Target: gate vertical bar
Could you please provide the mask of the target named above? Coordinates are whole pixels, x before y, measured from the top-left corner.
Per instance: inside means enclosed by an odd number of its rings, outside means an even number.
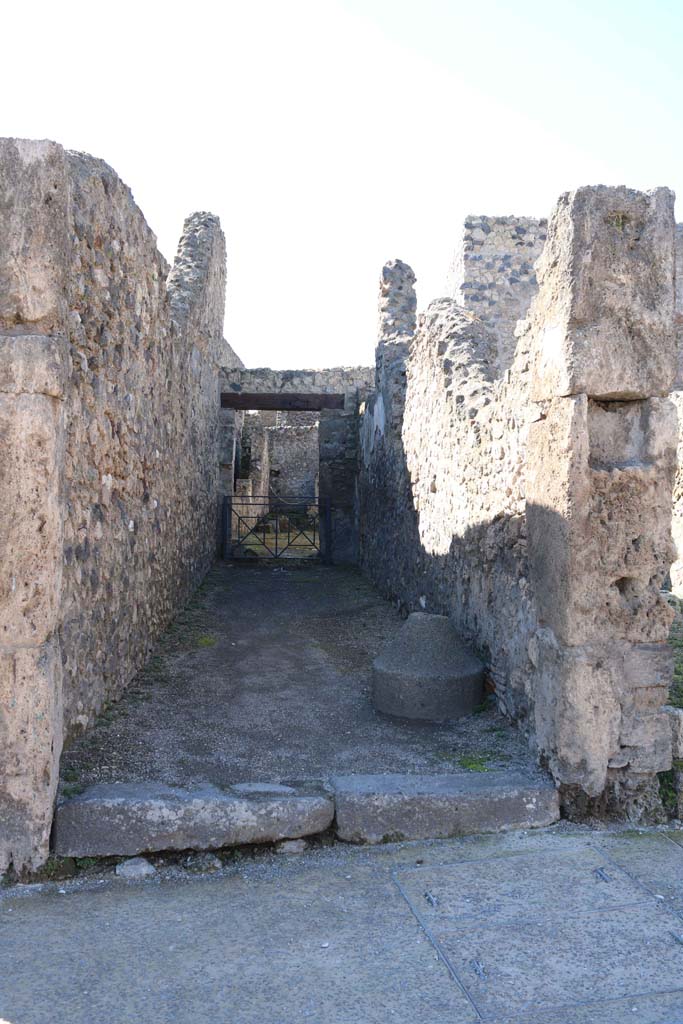
[[[325,501],[322,511],[324,518],[324,532],[321,530],[321,540],[324,535],[324,543],[321,545],[322,549],[321,554],[323,563],[328,565],[332,564],[332,520],[331,505],[329,499]]]
[[[229,557],[231,545],[232,502],[230,495],[224,495],[222,500],[221,519],[221,557],[224,561]]]

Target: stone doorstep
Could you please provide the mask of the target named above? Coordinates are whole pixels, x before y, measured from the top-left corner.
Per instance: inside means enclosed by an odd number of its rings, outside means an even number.
[[[333,821],[334,807],[332,798],[319,787],[245,784],[223,790],[208,784],[188,789],[153,783],[94,785],[83,793],[57,805],[51,843],[57,856],[129,856],[145,852],[186,849],[208,849],[256,843],[267,843],[319,833],[326,830]]]
[[[322,833],[334,824],[338,839],[358,843],[454,837],[458,835],[548,826],[559,819],[559,800],[552,782],[506,771],[480,774],[426,775],[353,775],[333,777],[328,786],[301,784],[291,786],[245,783],[222,789],[209,785],[186,789],[153,783],[94,785],[79,795],[57,804],[51,845],[56,856],[131,856],[146,852],[180,849],[207,849],[277,841]]]
[[[514,772],[501,771],[481,774],[423,775],[352,775],[333,778],[331,782],[335,797],[336,833],[340,839],[352,842],[375,843],[390,841],[446,838],[467,834],[547,826],[559,820],[559,796],[552,782]]]

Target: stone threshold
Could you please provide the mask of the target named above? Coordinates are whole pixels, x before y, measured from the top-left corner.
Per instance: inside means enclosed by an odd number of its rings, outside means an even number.
[[[312,836],[332,828],[341,841],[372,844],[404,840],[449,838],[466,834],[544,827],[560,819],[558,794],[550,780],[505,771],[477,774],[421,775],[387,774],[333,776],[328,782],[282,784],[241,783],[223,789],[208,784],[191,788],[172,787],[157,783],[95,784],[76,796],[61,801],[56,808],[52,839],[53,853],[59,857],[124,856],[168,850],[204,850]]]

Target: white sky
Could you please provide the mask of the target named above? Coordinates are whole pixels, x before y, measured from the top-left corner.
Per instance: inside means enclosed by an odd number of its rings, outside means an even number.
[[[640,188],[679,184],[683,166],[680,60],[683,29],[683,6],[670,0],[542,0],[271,0],[181,4],[120,0],[113,4],[35,1],[3,6],[3,135],[50,139],[104,158],[131,187],[167,258],[172,259],[186,214],[204,208],[220,215],[228,245],[227,338],[249,366],[293,367],[370,364],[374,359],[377,283],[382,262],[397,257],[411,263],[418,277],[419,306],[442,294],[449,262],[466,212],[546,216],[559,193],[580,184],[625,184]]]

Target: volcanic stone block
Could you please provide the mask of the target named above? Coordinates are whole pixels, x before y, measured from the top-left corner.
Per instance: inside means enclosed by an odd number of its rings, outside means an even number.
[[[663,709],[670,727],[672,735],[672,757],[678,760],[683,759],[683,709],[678,707],[666,706]]]
[[[566,647],[559,643],[550,630],[539,630],[531,642],[529,653],[535,668],[534,683],[534,711],[536,742],[540,753],[546,758],[555,778],[566,784],[578,785],[591,796],[597,796],[605,787],[609,758],[619,750],[620,705],[614,691],[612,675],[605,650],[579,647]]]
[[[53,142],[2,138],[0,142],[0,164],[2,171],[0,182],[0,330],[19,331],[22,325],[30,324],[34,333],[51,333],[62,328],[66,311],[66,275],[69,264],[69,185],[65,150]]]
[[[46,860],[62,742],[62,661],[58,642],[53,639],[44,646],[0,652],[0,875],[10,863],[19,871],[25,867],[37,867]]]
[[[546,826],[559,818],[558,796],[554,786],[544,779],[526,777],[518,773],[492,772],[483,774],[455,774],[439,776],[405,775],[401,774],[340,776],[331,780],[335,798],[337,835],[343,840],[364,843],[448,837],[482,831],[491,831]]]
[[[0,478],[4,498],[0,504],[0,562],[4,568],[0,580],[0,645],[39,644],[47,640],[55,628],[62,572],[62,518],[60,504],[60,474],[63,457],[63,404],[55,398],[40,394],[0,394]]]
[[[667,770],[671,764],[671,732],[666,718],[661,710],[671,675],[671,653],[665,644],[632,644],[623,641],[564,646],[548,629],[540,629],[530,643],[529,654],[534,668],[534,709],[536,738],[539,750],[547,760],[556,778],[569,785],[579,785],[589,796],[598,796],[605,787],[608,768],[629,768],[638,772]]]
[[[288,793],[229,791],[209,785],[186,789],[154,783],[91,786],[82,794],[58,804],[52,840],[58,856],[93,856],[132,855],[149,851],[172,849],[208,849],[236,845],[268,842],[314,834],[325,830],[332,822],[334,810],[331,798],[323,793],[309,790],[294,790]]]
[[[372,697],[375,708],[386,714],[404,718],[441,722],[459,718],[470,713],[481,703],[484,693],[484,666],[460,638],[448,617],[416,612],[410,615],[401,631],[373,662],[372,675],[373,682]]]
[[[530,426],[527,475],[527,508],[530,567],[541,623],[550,627],[565,644],[582,644],[604,639],[627,639],[636,643],[665,641],[673,614],[660,592],[674,552],[671,536],[671,502],[676,446],[676,414],[670,401],[658,398],[628,403],[598,403],[579,396],[551,401],[543,418]]]
[[[531,311],[532,348],[534,372],[532,396],[535,401],[582,393],[601,399],[638,399],[670,392],[676,369],[676,345],[674,331],[674,194],[662,188],[644,194],[627,188],[583,187],[561,196],[550,222],[547,241],[536,271],[541,289]]]
[[[62,336],[34,335],[0,335],[0,393],[18,394],[39,394],[60,398],[64,397],[65,382],[69,369],[69,362],[66,339]]]

